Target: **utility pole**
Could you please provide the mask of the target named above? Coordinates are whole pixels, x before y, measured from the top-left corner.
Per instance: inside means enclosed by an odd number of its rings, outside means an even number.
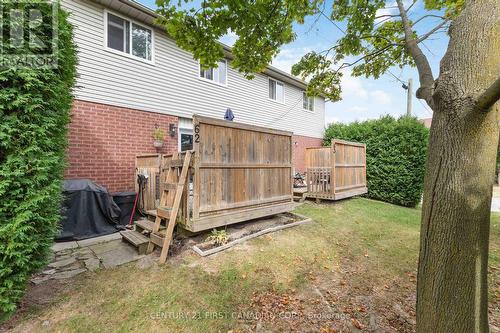
[[[406,115],[409,116],[413,115],[412,114],[412,81],[414,81],[410,78],[408,81],[407,92],[407,111]]]

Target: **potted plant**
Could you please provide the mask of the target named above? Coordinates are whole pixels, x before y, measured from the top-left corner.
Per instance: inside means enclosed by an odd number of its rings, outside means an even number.
[[[156,127],[153,132],[152,136],[154,140],[153,143],[153,145],[155,148],[159,148],[163,147],[164,141],[165,133],[160,127]]]

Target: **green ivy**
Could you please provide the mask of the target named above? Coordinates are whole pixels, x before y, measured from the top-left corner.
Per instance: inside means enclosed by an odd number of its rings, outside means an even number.
[[[66,139],[72,101],[71,90],[75,83],[76,71],[76,51],[73,41],[73,30],[67,19],[68,14],[59,7],[58,12],[58,50],[56,54],[58,62],[57,68],[0,67],[0,256],[0,320],[7,317],[16,309],[16,304],[23,295],[27,284],[32,274],[46,265],[60,216],[61,189],[65,160]],[[9,17],[5,16],[3,22],[4,32],[9,27]],[[5,2],[3,6],[5,11],[17,2]],[[42,35],[42,40],[49,43],[50,35]],[[8,33],[4,33],[3,42],[7,46]],[[4,55],[0,53],[0,62],[5,61]],[[35,6],[27,1],[26,6]]]
[[[329,146],[332,139],[341,139],[365,143],[367,148],[367,169],[368,197],[408,207],[414,207],[419,203],[422,196],[429,131],[422,123],[415,118],[407,117],[402,117],[397,120],[389,116],[385,116],[379,119],[347,124],[332,124],[325,130],[324,145]]]

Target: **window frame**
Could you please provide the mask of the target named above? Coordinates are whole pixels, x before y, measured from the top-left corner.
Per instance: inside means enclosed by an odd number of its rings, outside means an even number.
[[[225,84],[217,81],[205,78],[200,75],[202,69],[201,66],[201,64],[198,60],[198,74],[197,72],[198,79],[203,81],[218,85],[218,86],[227,87],[228,85],[228,63],[227,59],[223,58],[224,59],[219,60],[225,62],[226,66],[225,67],[225,74],[226,80]],[[219,69],[219,67],[216,68]]]
[[[103,10],[104,22],[104,49],[109,52],[129,58],[143,62],[147,64],[154,65],[155,63],[155,33],[154,29],[144,24],[116,13],[116,12],[106,9]],[[129,42],[130,54],[125,51],[121,51],[108,47],[108,14],[121,18],[121,19],[129,22]],[[140,27],[151,31],[151,60],[146,59],[133,54],[132,35],[133,26],[134,24]]]
[[[315,97],[313,96],[307,96],[306,91],[302,91],[302,109],[305,111],[313,113],[315,110]],[[312,110],[311,110],[304,108],[304,97],[305,95],[308,99],[308,103],[310,98],[311,100],[312,98]],[[309,106],[309,103],[308,104]]]
[[[179,128],[178,133],[178,152],[181,152],[181,136],[182,134],[191,135],[193,138],[193,146],[194,144],[194,133],[193,129],[183,128]]]
[[[283,104],[283,105],[286,104],[286,92],[285,88],[286,86],[284,82],[280,81],[270,77],[268,77],[268,85],[267,90],[268,100],[269,100],[276,103]],[[269,91],[270,81],[274,81],[276,83],[276,87],[279,82],[283,87],[283,101],[278,101],[280,100],[270,98],[269,95]]]

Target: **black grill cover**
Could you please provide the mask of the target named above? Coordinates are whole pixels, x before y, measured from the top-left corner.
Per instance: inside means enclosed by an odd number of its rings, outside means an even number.
[[[58,241],[80,240],[84,239],[113,233],[120,230],[119,222],[120,214],[120,209],[104,187],[98,185],[87,179],[78,179],[74,180],[65,180],[63,191],[64,198],[63,211],[63,218],[60,223],[60,232],[56,239]]]
[[[119,223],[124,226],[128,224],[130,220],[130,216],[131,216],[136,196],[136,192],[119,192],[112,194],[113,200],[118,206],[120,208],[121,212]],[[137,211],[137,207],[136,210]]]

